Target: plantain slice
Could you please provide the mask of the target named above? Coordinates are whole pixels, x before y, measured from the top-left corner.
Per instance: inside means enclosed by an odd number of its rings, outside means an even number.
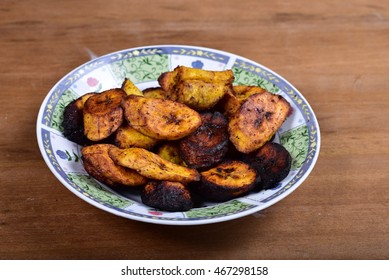
[[[235,86],[233,86],[233,90],[234,94],[238,99],[243,101],[247,99],[248,97],[257,93],[262,93],[267,91],[263,88],[256,86],[238,85]]]
[[[158,150],[157,154],[162,158],[169,161],[182,166],[187,166],[187,165],[181,157],[179,148],[178,143],[171,141],[170,141],[161,145]]]
[[[227,84],[227,83],[231,83],[234,79],[232,70],[218,71],[212,71],[195,68],[192,68],[183,66],[179,66],[173,71],[177,71],[179,76],[181,80],[200,80],[209,83],[217,83],[219,82]]]
[[[185,211],[189,210],[193,207],[193,203],[190,191],[186,186],[179,182],[175,182],[165,181],[159,182],[154,181],[147,183],[142,192],[141,197],[142,201],[145,205],[165,211]]]
[[[160,87],[154,87],[152,88],[148,88],[144,90],[143,91],[143,96],[149,98],[154,98],[167,99],[171,99],[164,90]]]
[[[85,103],[83,111],[84,127],[84,132],[87,138],[93,141],[99,141],[108,137],[119,128],[123,121],[123,110],[120,105],[122,100],[126,95],[124,91],[120,89],[111,89],[98,94],[91,96]]]
[[[219,104],[221,104],[221,112],[228,117],[232,117],[239,109],[242,104],[248,97],[257,93],[262,93],[266,91],[266,90],[257,86],[253,86],[237,85],[238,86],[233,86],[233,92],[225,94],[225,95]]]
[[[266,91],[261,93],[257,93],[248,97],[242,104],[237,112],[230,118],[228,131],[230,135],[230,141],[233,143],[237,150],[243,153],[249,153],[258,149],[270,140],[288,116],[290,109],[290,104],[282,96],[270,93]]]
[[[64,130],[63,135],[68,139],[80,145],[84,145],[90,142],[84,134],[83,110],[85,103],[87,99],[96,93],[87,93],[68,104],[64,109],[62,125]]]
[[[201,119],[200,114],[183,104],[169,100],[154,98],[148,98],[131,95],[125,98],[122,103],[126,120],[130,123],[132,127],[151,138],[163,140],[175,140],[180,139],[194,132],[201,123]]]
[[[143,134],[137,130],[135,129],[130,125],[126,123],[119,127],[116,132],[113,140],[115,145],[120,148],[124,148],[137,147],[141,148],[150,149],[154,147],[158,142],[159,141]]]
[[[241,195],[245,194],[254,188],[257,181],[257,174],[255,170],[247,164],[241,161],[226,161],[213,168],[212,168],[207,171],[201,172],[201,184],[197,184],[197,191],[206,199],[214,201],[224,201],[241,196]]]
[[[140,148],[133,148],[121,149],[114,147],[109,150],[109,154],[113,161],[119,165],[132,169],[138,172],[142,175],[150,179],[172,181],[187,183],[194,181],[198,181],[200,178],[199,174],[196,170],[181,166],[164,159],[157,155],[147,150]]]
[[[261,183],[259,185],[260,188],[265,189],[273,188],[289,174],[291,168],[292,158],[289,152],[280,144],[273,142],[269,142],[264,145],[257,151],[251,154],[246,157],[247,162],[256,170],[261,179]]]
[[[141,92],[130,79],[126,78],[125,79],[122,84],[121,89],[128,95],[132,95],[143,96],[142,90]]]
[[[168,94],[169,99],[174,101],[178,99],[175,93],[175,85],[179,82],[178,67],[171,71],[165,72],[160,75],[158,79],[158,82],[163,91]]]
[[[176,91],[177,101],[186,105],[198,111],[210,109],[211,108],[218,103],[219,100],[227,93],[231,91],[231,88],[222,83],[209,83],[199,80],[189,80],[187,81],[182,81],[178,84],[177,84],[175,89]]]
[[[233,73],[231,70],[219,71],[212,71],[190,68],[183,66],[178,66],[172,71],[163,73],[159,78],[158,81],[161,87],[168,95],[170,99],[180,102],[196,110],[204,110],[212,108],[225,94],[232,91],[232,83],[234,79]]]
[[[81,151],[84,167],[87,173],[99,181],[106,184],[110,186],[124,185],[125,186],[137,186],[144,185],[148,180],[135,171],[115,164],[110,157],[108,152],[111,147],[116,147],[110,144],[96,144],[84,147]]]
[[[188,166],[192,168],[203,168],[211,166],[222,161],[228,150],[228,121],[220,112],[206,112],[201,114],[202,124],[196,131],[187,137],[179,141],[179,145],[180,155]]]

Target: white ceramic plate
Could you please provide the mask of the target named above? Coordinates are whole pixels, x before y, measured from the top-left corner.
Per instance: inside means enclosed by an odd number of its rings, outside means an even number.
[[[284,198],[297,188],[307,177],[313,168],[318,156],[320,147],[320,134],[317,120],[312,109],[300,92],[282,77],[265,67],[248,59],[226,52],[200,47],[176,45],[157,45],[124,50],[108,54],[94,59],[75,69],[61,79],[50,91],[42,103],[37,120],[37,138],[42,155],[49,168],[62,184],[79,197],[92,205],[116,215],[143,222],[174,225],[192,225],[214,223],[235,219],[257,212],[272,205]],[[83,168],[80,155],[80,146],[64,138],[62,134],[63,129],[61,125],[64,107],[71,101],[88,92],[99,92],[116,87],[120,87],[125,77],[129,78],[141,89],[158,86],[157,79],[161,73],[172,70],[179,65],[210,70],[219,70],[232,69],[235,76],[234,84],[255,85],[265,88],[271,92],[279,94],[286,98],[292,106],[293,111],[278,132],[275,140],[283,145],[290,153],[293,159],[291,173],[274,189],[249,194],[243,197],[222,203],[210,204],[184,212],[164,212],[142,205],[138,194],[130,191],[109,188],[90,177]]]

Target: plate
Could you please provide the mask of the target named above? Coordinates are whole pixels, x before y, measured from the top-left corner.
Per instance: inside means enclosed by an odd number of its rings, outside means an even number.
[[[174,225],[193,225],[215,223],[234,219],[249,215],[264,209],[283,199],[300,186],[312,170],[318,157],[320,146],[320,134],[318,122],[312,109],[301,93],[291,84],[278,74],[259,64],[243,57],[226,52],[202,47],[178,45],[156,45],[123,50],[95,58],[73,70],[61,79],[49,92],[41,105],[37,120],[37,138],[40,150],[45,161],[52,172],[65,187],[85,201],[101,209],[113,214],[134,220],[151,223]],[[262,87],[273,93],[279,94],[288,100],[292,107],[292,113],[284,123],[277,133],[275,140],[283,145],[290,153],[293,159],[290,174],[273,189],[254,193],[222,203],[212,203],[184,212],[166,212],[148,207],[141,203],[139,194],[123,189],[112,189],[100,183],[88,175],[83,167],[80,152],[80,146],[63,137],[62,118],[64,108],[71,101],[88,92],[98,92],[120,86],[126,77],[135,83],[139,89],[158,86],[157,78],[161,73],[172,70],[179,65],[215,71],[230,69],[234,72],[235,78],[234,84],[255,85]]]

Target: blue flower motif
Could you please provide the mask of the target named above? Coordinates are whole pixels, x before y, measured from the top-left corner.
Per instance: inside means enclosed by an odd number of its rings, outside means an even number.
[[[60,150],[57,150],[56,153],[61,159],[68,159],[68,155],[64,152]]]
[[[198,60],[194,61],[191,63],[191,65],[194,69],[195,68],[202,69],[204,65],[202,61]]]

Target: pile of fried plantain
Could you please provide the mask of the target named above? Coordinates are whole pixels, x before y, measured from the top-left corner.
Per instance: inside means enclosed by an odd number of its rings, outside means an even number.
[[[234,76],[232,70],[218,71],[210,71],[179,66],[172,71],[162,73],[158,79],[159,87],[147,88],[142,91],[127,77],[120,88],[109,89],[99,93],[88,93],[71,102],[65,109],[63,122],[64,136],[70,140],[84,146],[81,151],[85,171],[97,180],[111,187],[122,186],[141,188],[141,198],[144,205],[166,211],[186,211],[195,206],[194,198],[199,196],[208,201],[224,201],[236,198],[246,194],[255,189],[259,190],[273,188],[289,174],[292,159],[288,151],[282,145],[271,142],[275,134],[291,112],[290,104],[282,96],[271,93],[257,86],[239,85],[233,86]]]

